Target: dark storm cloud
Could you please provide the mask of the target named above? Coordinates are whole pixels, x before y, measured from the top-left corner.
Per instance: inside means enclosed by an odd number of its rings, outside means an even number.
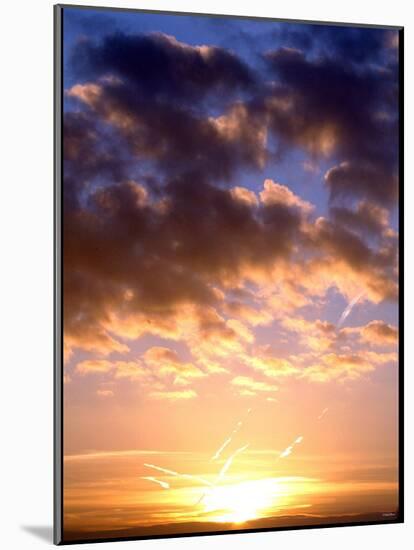
[[[103,127],[101,123],[89,113],[79,112],[68,112],[64,114],[63,129],[63,141],[64,183],[65,209],[75,207],[82,194],[82,188],[97,177],[108,179],[113,182],[119,181],[126,177],[130,163],[121,145],[109,128]]]
[[[396,133],[395,74],[388,70],[355,67],[324,58],[310,60],[299,51],[280,49],[265,56],[271,74],[262,82],[238,57],[220,48],[186,46],[165,35],[115,35],[103,39],[98,45],[85,41],[78,44],[71,59],[77,76],[89,77],[66,90],[70,107],[76,106],[76,112],[66,112],[64,134],[65,170],[64,269],[65,329],[77,342],[88,339],[109,348],[115,345],[103,328],[113,311],[128,314],[168,317],[181,304],[194,304],[204,308],[218,303],[222,289],[242,287],[251,274],[267,275],[278,262],[281,268],[300,254],[304,281],[312,268],[306,261],[314,257],[337,261],[332,270],[345,265],[344,278],[353,272],[381,298],[395,297],[394,269],[396,253],[393,243],[381,242],[376,251],[349,227],[359,221],[362,234],[385,229],[387,218],[373,203],[390,206],[396,198]],[[312,156],[328,158],[337,165],[326,174],[326,185],[332,201],[332,220],[310,221],[312,208],[285,187],[274,183],[263,196],[272,195],[267,201],[246,189],[235,193],[219,186],[237,184],[237,174],[263,167],[269,155],[266,143],[267,133],[281,149],[301,148]],[[338,203],[348,199],[366,201],[354,210]],[[151,173],[152,183],[135,176],[145,168]]]
[[[126,183],[95,191],[89,199],[88,206],[65,216],[65,291],[67,326],[78,323],[80,317],[100,319],[105,316],[106,309],[124,303],[129,310],[152,311],[167,310],[180,303],[209,304],[217,299],[211,287],[228,279],[241,277],[245,269],[269,267],[275,259],[288,257],[299,234],[301,218],[299,212],[282,204],[263,207],[259,217],[251,207],[232,197],[230,192],[207,185],[197,186],[195,182],[179,181],[171,184],[164,195],[163,203],[148,203],[146,194],[138,184]],[[126,289],[132,293],[128,301],[123,300]]]
[[[358,162],[345,162],[338,165],[329,170],[325,176],[325,181],[331,193],[331,197],[333,200],[351,195],[355,197],[366,199],[370,199],[384,205],[388,205],[394,203],[398,196],[398,181],[397,176],[389,172],[385,166],[380,166],[374,163],[360,161]]]
[[[303,148],[311,155],[329,157],[339,165],[327,174],[326,181],[332,201],[352,198],[367,198],[383,204],[392,204],[396,197],[397,81],[395,67],[356,66],[340,62],[333,57],[307,58],[301,51],[283,48],[267,53],[268,75],[263,80],[235,55],[221,48],[207,46],[197,47],[182,44],[164,35],[126,35],[118,33],[105,38],[99,45],[84,40],[78,44],[72,57],[75,73],[95,76],[95,84],[76,85],[69,93],[86,103],[103,120],[117,128],[135,156],[154,160],[163,172],[179,174],[184,170],[207,180],[230,180],[237,168],[259,168],[268,156],[265,134],[268,129],[277,142],[276,157],[293,146]],[[348,42],[357,44],[362,29],[341,29],[335,39],[344,48]],[[203,101],[214,93],[215,108],[222,116],[212,116],[211,106]],[[233,92],[247,90],[250,94],[242,99]],[[375,38],[366,41],[374,48]],[[267,80],[275,77],[270,86]]]
[[[285,22],[251,21],[241,25],[239,20],[225,19],[210,19],[211,30],[216,32],[217,40],[223,43],[227,42],[239,46],[251,54],[258,55],[269,49],[275,49],[281,45],[288,48],[294,48],[306,52],[307,56],[315,59],[319,57],[328,57],[334,59],[337,63],[359,65],[369,63],[382,63],[392,59],[395,53],[393,42],[398,31],[364,27],[355,27],[339,25],[321,25]]]
[[[387,55],[387,47],[390,40],[390,34],[398,32],[374,28],[351,27],[331,25],[306,25],[290,24],[286,25],[280,24],[278,29],[273,32],[274,37],[282,41],[286,46],[300,49],[309,52],[315,57],[321,56],[333,58],[338,63],[344,62],[348,65],[352,63],[359,64],[368,62],[373,63],[378,62]]]
[[[381,153],[385,153],[385,160],[391,161],[395,155],[394,147],[387,150],[389,129],[395,130],[394,121],[388,122],[388,114],[380,111],[388,108],[387,95],[390,84],[388,76],[377,70],[369,70],[359,73],[346,66],[338,64],[329,59],[309,61],[301,51],[281,49],[267,55],[269,65],[279,79],[279,83],[293,103],[293,119],[285,131],[291,133],[291,138],[300,140],[303,135],[314,133],[316,138],[327,125],[332,127],[334,138],[337,142],[336,146],[342,154],[361,157],[367,160],[379,159]]]
[[[397,149],[394,144],[398,141],[397,124],[397,82],[394,70],[368,67],[357,69],[329,58],[309,60],[301,51],[283,48],[267,54],[269,66],[278,79],[277,93],[291,108],[283,109],[270,103],[269,112],[274,133],[283,139],[306,148],[313,154],[325,154],[344,162],[328,174],[327,181],[333,201],[339,197],[363,197],[389,204],[396,199],[396,185]]]
[[[162,102],[155,102],[153,96],[144,97],[136,94],[134,84],[108,81],[95,85],[75,86],[68,92],[72,97],[76,97],[88,105],[99,119],[116,128],[130,152],[138,158],[154,160],[158,168],[170,175],[174,173],[197,173],[199,179],[230,179],[236,168],[247,167],[254,168],[259,166],[262,161],[264,145],[262,135],[262,127],[260,119],[245,108],[243,104],[236,103],[223,117],[215,118],[195,113],[192,109],[174,103]]]
[[[336,263],[333,267],[337,272],[343,264],[364,281],[373,291],[384,298],[395,299],[395,285],[392,271],[396,260],[395,246],[373,250],[357,235],[326,220],[320,219],[314,224],[304,223],[307,215],[301,207],[285,202],[247,203],[228,191],[205,183],[200,185],[183,177],[168,184],[161,199],[152,200],[145,189],[137,183],[127,182],[92,191],[85,205],[65,214],[64,298],[65,330],[75,340],[99,341],[102,348],[108,335],[101,327],[108,323],[113,312],[128,316],[139,312],[150,320],[157,316],[167,318],[181,306],[191,304],[204,308],[209,306],[220,307],[221,297],[216,290],[241,284],[260,273],[264,276],[271,273],[276,263],[287,273],[289,262],[295,262],[295,251],[301,250],[302,258],[334,258]],[[303,284],[312,275],[313,267],[305,261],[303,269]]]
[[[90,117],[86,117],[81,113],[69,113],[65,116],[63,129],[64,143],[64,161],[66,164],[65,170],[68,174],[72,169],[76,172],[76,176],[81,179],[87,179],[95,177],[99,175],[107,177],[114,181],[120,180],[126,173],[125,168],[126,160],[120,149],[119,144],[114,136],[98,127]]]
[[[330,210],[331,217],[334,222],[347,228],[361,233],[380,238],[389,228],[389,218],[387,210],[366,201],[363,201],[358,204],[356,209],[352,210],[345,207],[332,207]]]
[[[347,62],[363,63],[366,62],[374,63],[379,61],[384,54],[384,50],[387,44],[387,39],[388,31],[373,28],[341,27],[326,25],[318,28],[318,32],[313,34],[319,37],[315,42],[317,47],[323,51],[325,55],[330,55]]]
[[[71,64],[76,75],[95,79],[93,85],[75,86],[68,94],[89,105],[94,117],[115,128],[128,151],[138,159],[151,160],[156,163],[156,168],[168,174],[185,172],[197,175],[198,180],[229,180],[237,167],[245,166],[254,168],[261,164],[264,157],[261,121],[251,115],[239,100],[255,88],[255,77],[246,64],[235,55],[221,48],[209,46],[195,47],[177,42],[174,38],[162,34],[140,35],[118,34],[107,36],[99,45],[85,40],[77,44],[71,57]],[[225,112],[229,118],[219,120],[210,115],[212,107],[220,113]]]
[[[326,259],[331,259],[346,266],[355,274],[360,274],[361,280],[365,280],[369,288],[384,299],[393,300],[397,299],[397,285],[395,274],[398,256],[398,245],[396,241],[382,241],[377,249],[368,245],[364,239],[349,229],[327,219],[319,218],[312,229],[306,247],[313,250],[315,254]]]
[[[107,74],[111,74],[128,81],[134,86],[135,94],[150,95],[153,99],[171,102],[175,100],[185,101],[198,100],[212,93],[223,94],[239,91],[244,91],[252,86],[254,81],[251,71],[237,56],[222,48],[211,46],[195,47],[178,42],[175,38],[159,33],[147,35],[126,35],[120,32],[106,37],[97,45],[89,41],[83,41],[79,43],[72,54],[71,61],[76,74],[84,78],[97,77]]]
[[[370,266],[383,268],[395,266],[396,252],[395,248],[387,254],[373,250],[366,244],[362,238],[346,229],[335,224],[328,220],[324,220],[316,224],[315,240],[314,244],[318,247],[320,247],[327,253],[336,258],[343,260],[356,270],[365,270]]]

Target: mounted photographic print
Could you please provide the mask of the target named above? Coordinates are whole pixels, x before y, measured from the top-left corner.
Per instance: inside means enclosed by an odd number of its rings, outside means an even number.
[[[403,28],[72,6],[55,6],[55,365],[55,540],[56,544],[397,522],[403,522],[402,389],[401,296],[402,160]]]

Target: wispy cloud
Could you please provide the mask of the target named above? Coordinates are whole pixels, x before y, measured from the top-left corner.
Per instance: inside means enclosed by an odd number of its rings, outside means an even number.
[[[118,451],[107,451],[89,452],[78,454],[73,454],[65,455],[64,458],[65,462],[70,461],[105,459],[111,458],[119,459],[131,457],[136,457],[148,455],[168,455],[172,454],[177,455],[186,455],[190,453],[187,451],[165,451],[157,450],[135,449],[130,450]]]

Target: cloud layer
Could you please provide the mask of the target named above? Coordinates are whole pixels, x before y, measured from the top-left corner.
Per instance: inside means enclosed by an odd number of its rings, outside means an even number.
[[[163,33],[109,34],[98,40],[82,39],[73,47],[68,61],[74,82],[65,90],[64,149],[64,328],[68,361],[75,350],[92,355],[76,364],[75,373],[135,381],[149,388],[148,396],[172,401],[197,397],[197,385],[210,375],[230,374],[233,391],[246,396],[276,392],[275,380],[293,376],[315,382],[354,379],[396,359],[390,350],[384,355],[376,348],[396,346],[397,328],[377,319],[358,329],[339,329],[309,313],[333,291],[349,302],[359,292],[368,304],[397,301],[398,234],[392,222],[398,197],[398,72],[392,36],[385,31],[339,30],[334,33],[322,27],[294,27],[277,37],[286,44],[259,53],[254,64],[226,48],[207,44],[191,45]],[[265,169],[289,160],[300,165],[325,167],[318,190],[325,200],[301,197],[299,182],[273,180]],[[296,338],[294,355],[256,342],[259,328],[275,326],[286,339]],[[148,336],[163,339],[163,345],[150,346],[137,357],[130,357],[135,344]],[[184,344],[189,358],[185,361],[170,342]],[[100,390],[99,397],[112,396],[113,390]]]

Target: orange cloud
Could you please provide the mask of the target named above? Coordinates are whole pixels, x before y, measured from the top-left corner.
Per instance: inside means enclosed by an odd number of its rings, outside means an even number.
[[[347,380],[353,380],[358,378],[364,374],[374,370],[374,366],[363,358],[356,355],[339,355],[332,353],[321,357],[317,363],[304,369],[302,376],[313,382],[328,382],[334,380],[342,381]]]
[[[249,354],[244,354],[242,358],[243,363],[257,371],[259,371],[271,378],[277,378],[293,376],[298,373],[298,368],[288,359],[277,356],[270,348],[270,346],[267,346],[255,349]]]
[[[209,118],[209,122],[223,140],[229,143],[244,143],[249,150],[249,155],[254,161],[257,167],[263,168],[266,161],[267,128],[264,120],[253,116],[251,112],[247,109],[245,105],[239,102],[230,108],[228,112],[216,118]],[[256,204],[258,199],[254,200],[254,194],[249,196],[249,204]],[[242,194],[236,192],[236,197],[240,198]],[[243,198],[247,199],[247,194],[243,193]]]
[[[189,384],[192,379],[204,377],[206,374],[192,364],[181,360],[176,352],[168,348],[162,347],[151,347],[143,354],[143,359],[155,375],[167,376],[171,375],[174,377],[173,384],[184,385]]]
[[[132,380],[147,378],[148,373],[143,368],[141,364],[133,361],[111,361],[103,359],[97,359],[93,360],[84,360],[77,364],[75,371],[79,374],[83,375],[90,374],[98,374],[111,373],[115,379],[119,379],[126,378]]]
[[[148,379],[148,374],[145,370],[141,364],[135,361],[116,361],[113,363],[114,367],[114,378],[116,379],[143,380]]]
[[[299,335],[299,340],[301,344],[316,352],[321,352],[327,350],[333,346],[337,337],[335,324],[324,321],[309,321],[303,318],[293,317],[282,319],[281,323],[284,328]]]
[[[273,322],[274,318],[270,310],[265,307],[264,301],[263,300],[259,307],[253,307],[242,302],[238,301],[226,301],[223,307],[225,312],[252,326],[256,326],[267,325]]]
[[[108,355],[113,352],[120,352],[120,353],[129,351],[129,347],[125,344],[120,342],[114,338],[102,327],[87,327],[82,324],[75,326],[74,324],[69,331],[65,328],[64,339],[64,345],[65,361],[67,362],[72,356],[74,348],[80,348],[87,351],[96,352],[102,355]]]
[[[104,398],[109,397],[113,397],[114,396],[114,392],[111,390],[97,390],[96,393],[99,397],[103,397]]]
[[[355,380],[368,373],[374,371],[377,366],[384,365],[388,363],[395,362],[397,358],[396,354],[392,353],[383,354],[374,352],[363,352],[348,354],[339,354],[333,353],[322,355],[310,366],[304,368],[301,377],[306,378],[314,382],[327,382],[336,380],[342,382],[348,380]]]
[[[113,362],[106,360],[98,359],[96,360],[85,360],[77,364],[76,368],[76,372],[83,375],[88,374],[93,374],[106,373],[111,371],[114,367]]]
[[[72,98],[76,98],[87,104],[87,105],[92,107],[95,106],[100,99],[102,95],[102,87],[97,84],[91,83],[84,84],[77,84],[72,87],[66,91],[66,95]]]
[[[362,200],[357,205],[355,209],[351,210],[345,207],[331,207],[330,212],[334,220],[354,232],[360,232],[375,236],[395,237],[396,233],[390,228],[389,221],[389,211],[372,202],[366,200]]]
[[[261,381],[258,381],[250,377],[244,376],[237,376],[231,380],[231,384],[237,387],[241,395],[255,395],[261,392],[275,392],[279,390],[278,386]]]
[[[374,320],[362,327],[356,327],[348,330],[349,333],[358,335],[363,342],[376,346],[390,346],[398,344],[398,328],[379,320]]]
[[[65,346],[67,357],[75,347],[106,356],[113,352],[128,352],[129,348],[125,341],[138,339],[147,334],[186,342],[196,361],[218,370],[217,363],[235,354],[242,354],[255,338],[249,326],[266,325],[325,296],[329,288],[336,288],[348,298],[363,290],[367,299],[375,303],[387,298],[395,298],[397,293],[395,244],[392,239],[382,240],[380,248],[372,248],[357,235],[325,218],[309,221],[307,217],[313,207],[288,188],[271,180],[265,180],[258,207],[253,205],[254,197],[241,187],[229,191],[207,188],[200,197],[187,198],[188,194],[165,197],[164,206],[151,199],[144,186],[132,180],[126,180],[120,185],[97,190],[91,199],[97,212],[79,211],[66,224],[73,229],[66,236]],[[193,207],[195,199],[209,201],[207,208],[213,228],[206,232],[197,216],[191,221],[191,228],[177,223],[177,207],[182,209],[179,220]],[[142,259],[131,253],[130,243],[116,237],[130,230],[127,222],[145,228],[145,232],[139,231]],[[307,335],[307,346],[321,352],[329,348],[329,335],[316,331]],[[250,295],[245,301],[229,297],[235,288]],[[117,258],[116,262],[105,262],[100,251],[104,246],[107,256]],[[385,220],[383,210],[373,208],[374,215]],[[98,275],[103,285],[91,285]],[[211,230],[221,239],[210,239]],[[101,225],[107,217],[112,224]],[[154,233],[154,226],[164,229]]]
[[[260,198],[263,203],[267,205],[279,204],[290,207],[297,208],[306,214],[311,212],[314,208],[312,204],[302,199],[291,191],[287,186],[277,183],[270,179],[266,179],[264,182],[264,190],[260,192]]]
[[[255,193],[247,188],[239,186],[236,186],[230,189],[231,196],[235,199],[241,202],[253,207],[258,205],[258,199],[256,193]]]
[[[194,399],[198,394],[193,390],[189,389],[190,390],[174,391],[156,391],[150,392],[149,396],[155,399],[171,401]]]

